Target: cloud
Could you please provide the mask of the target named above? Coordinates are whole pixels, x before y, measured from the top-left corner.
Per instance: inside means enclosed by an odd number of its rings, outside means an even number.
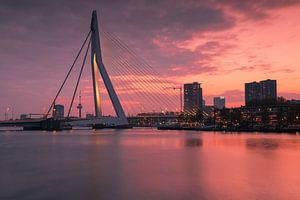
[[[261,20],[269,17],[270,15],[270,11],[272,10],[284,8],[294,5],[299,5],[300,1],[298,0],[273,0],[253,1],[249,1],[229,0],[224,0],[220,1],[212,1],[222,7],[226,7],[231,9],[243,15],[247,18],[253,19],[256,20]]]
[[[295,71],[290,68],[286,67],[285,67],[277,69],[273,69],[273,66],[270,64],[256,64],[258,65],[243,66],[230,70],[231,72],[238,71],[246,71],[250,72],[257,71],[264,71],[270,73],[291,73]]]
[[[255,29],[256,22],[265,21],[274,17],[271,12],[299,4],[299,1],[289,0],[240,1],[236,0],[213,1],[179,0],[175,1],[167,0],[158,1],[138,0],[103,0],[99,1],[93,0],[82,1],[78,0],[69,1],[65,0],[58,1],[36,0],[15,0],[13,1],[0,1],[0,90],[6,97],[0,99],[0,105],[22,104],[24,99],[32,102],[31,108],[37,110],[43,105],[47,105],[60,85],[82,42],[89,29],[91,11],[97,8],[100,22],[100,30],[117,35],[150,64],[156,70],[165,75],[163,78],[177,82],[176,77],[182,77],[194,75],[209,76],[216,76],[222,74],[235,73],[239,71],[275,73],[290,73],[295,71],[295,67],[290,69],[291,64],[275,64],[254,52],[260,47],[262,52],[265,47],[256,46],[254,50],[240,48],[246,42],[239,37],[251,38],[253,36],[241,35],[251,27]],[[90,79],[90,68],[86,67],[83,79]],[[72,80],[67,87],[72,92]],[[246,61],[238,62],[243,55]],[[75,81],[76,75],[75,71],[72,76]],[[90,60],[85,64],[90,65]]]

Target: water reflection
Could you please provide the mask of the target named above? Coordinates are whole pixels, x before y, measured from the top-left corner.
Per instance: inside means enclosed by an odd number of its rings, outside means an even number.
[[[226,200],[245,199],[300,199],[300,176],[297,176],[300,166],[300,156],[299,151],[300,137],[284,135],[254,135],[248,134],[232,135],[203,133],[205,134],[186,134],[189,132],[159,131],[151,129],[132,129],[134,130],[119,131],[107,130],[86,132],[80,131],[49,133],[32,132],[0,134],[0,199],[97,199],[154,200],[209,199],[222,199]]]
[[[247,138],[245,141],[245,145],[247,149],[258,150],[285,150],[296,151],[300,151],[300,139],[298,136],[294,136],[294,138],[285,138],[291,136],[287,136],[283,138],[274,137],[276,138]]]
[[[196,138],[187,138],[185,141],[185,146],[188,147],[200,147],[204,144],[203,143],[202,139]]]
[[[270,150],[274,150],[278,148],[280,144],[278,139],[269,139],[263,138],[265,139],[253,138],[248,138],[250,139],[246,139],[246,147],[249,149],[253,149]]]

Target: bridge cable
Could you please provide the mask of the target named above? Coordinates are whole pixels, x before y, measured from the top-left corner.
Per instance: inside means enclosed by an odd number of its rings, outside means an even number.
[[[112,42],[116,42],[121,48],[125,49],[125,51],[134,57],[135,57],[135,60],[143,66],[144,66],[143,69],[144,71],[155,79],[156,78],[152,75],[161,76],[154,68],[150,65],[140,56],[134,51],[124,42],[117,36],[114,35],[114,34],[107,31],[104,31],[104,34],[108,35],[106,36],[112,39],[110,40],[116,40]],[[163,83],[162,81],[161,83]]]
[[[58,97],[68,78],[74,66],[77,61],[78,57],[79,57],[84,46],[85,46],[86,42],[88,39],[91,33],[91,30],[90,30],[83,43],[74,61],[73,62],[73,63],[70,68],[61,86],[52,102],[50,107],[49,107],[48,111],[46,115],[46,117],[48,116]]]
[[[150,74],[154,74],[151,72],[155,72],[155,70],[149,65],[144,63],[139,60],[140,59],[137,55],[133,54],[131,49],[127,46],[126,48],[126,44],[125,44],[119,40],[116,45],[117,45],[121,48],[125,48],[126,53],[127,53],[132,56],[136,58],[134,59],[138,61],[134,63],[134,66],[139,67],[137,68],[133,67],[138,70],[135,72],[141,73],[146,76],[150,78],[151,80],[156,81],[160,83],[165,85],[167,83],[165,83],[154,77],[155,76]],[[156,89],[164,89],[166,88],[158,87],[158,88],[156,87]],[[113,43],[115,43],[117,42],[112,40],[116,39],[110,38],[111,39]],[[157,76],[160,76],[157,72],[155,73],[153,73]],[[153,83],[148,80],[145,82],[151,83]],[[108,37],[112,37],[110,36],[105,36]],[[158,86],[159,85],[155,85],[153,86]],[[140,64],[137,63],[139,62]],[[150,68],[151,70],[148,69]]]
[[[118,61],[115,60],[110,62],[114,62],[118,63],[123,66],[123,75],[119,70],[115,70],[113,71],[119,75],[121,75],[130,76],[131,82],[132,83],[128,83],[125,85],[131,85],[133,86],[132,90],[133,89],[135,88],[135,92],[137,93],[141,93],[142,96],[143,94],[144,100],[149,101],[149,105],[154,104],[152,103],[157,102],[157,98],[156,100],[151,94],[150,96],[148,91],[148,95],[146,95],[147,93],[143,91],[145,88],[145,86],[148,86],[147,89],[148,90],[152,93],[156,92],[155,91],[155,89],[153,89],[153,85],[151,84],[149,84],[143,80],[137,79],[136,76],[132,76],[132,71],[128,70],[129,64],[128,62],[124,61]],[[145,76],[147,75],[142,74]],[[136,87],[137,86],[139,87]]]
[[[129,101],[136,103],[138,98],[139,100],[142,95],[143,100],[145,100],[148,104],[149,106],[154,107],[150,105],[156,101],[151,100],[151,97],[149,98],[144,91],[137,87],[136,86],[136,85],[141,86],[138,81],[134,76],[131,78],[130,82],[123,78],[124,76],[119,70],[116,70],[114,69],[116,65],[120,65],[124,66],[125,63],[123,63],[120,61],[111,61],[111,62],[114,66],[111,67],[111,72],[112,72],[116,75],[115,78],[116,80],[117,78],[120,83],[117,85],[121,85],[123,88],[126,87],[126,89],[133,92],[131,95],[119,95],[121,99],[127,97]],[[125,76],[125,78],[128,74],[129,73],[124,72],[126,73]],[[134,83],[135,81],[136,83],[135,85]],[[136,111],[135,109],[134,111]],[[139,103],[140,105],[140,102]]]
[[[149,101],[147,102],[148,106],[155,101],[149,99],[153,96],[148,97],[143,90],[144,89],[143,85],[140,84],[140,80],[135,78],[137,77],[136,76],[132,76],[132,71],[128,70],[129,68],[124,66],[129,66],[125,60],[121,57],[118,55],[116,56],[117,52],[120,48],[116,47],[116,45],[112,46],[111,43],[106,44],[115,49],[111,49],[109,48],[104,49],[103,53],[105,54],[108,52],[105,50],[112,50],[115,56],[111,56],[110,53],[108,56],[104,56],[104,62],[107,63],[106,66],[111,66],[111,67],[107,69],[117,76],[113,77],[119,80],[114,84],[118,84],[118,87],[121,83],[120,89],[122,86],[122,88],[126,87],[128,89],[133,92],[131,95],[119,95],[121,99],[122,100],[123,100],[123,96],[129,99],[130,101],[140,105],[142,104],[138,101],[136,97],[141,98],[141,96],[137,94],[139,93],[143,96],[143,100]],[[105,37],[101,37],[107,39],[107,41],[113,42],[103,35]],[[101,41],[104,43],[105,44],[105,40]],[[115,59],[116,57],[120,58],[121,59]],[[129,76],[129,81],[126,76]],[[104,48],[108,46],[104,45]],[[112,58],[110,59],[105,59],[105,58]],[[132,100],[130,96],[134,98]],[[117,69],[122,69],[121,71]],[[126,70],[122,72],[121,73],[122,70]],[[132,106],[133,108],[137,106]],[[135,86],[139,86],[138,88]],[[136,107],[134,111],[136,111]],[[122,68],[119,67],[122,66]]]
[[[90,46],[92,38],[91,36],[85,53],[85,54],[82,65],[80,71],[77,81],[74,91],[70,106],[69,108],[67,117],[69,118],[72,107],[76,93],[77,93],[78,86],[80,81],[81,76],[83,71],[83,67],[84,67],[87,56]]]
[[[132,71],[128,70],[128,68],[130,64],[126,61],[117,61],[119,63],[123,66],[127,66],[121,69],[125,70],[123,72],[125,76],[129,76],[131,80],[131,84],[129,83],[125,84],[128,85],[134,85],[135,87],[138,86],[139,91],[136,92],[139,93],[145,97],[147,97],[143,99],[147,101],[150,101],[148,105],[149,106],[151,106],[151,108],[155,108],[153,107],[153,103],[158,102],[164,99],[165,97],[161,96],[163,95],[159,93],[160,89],[155,86],[157,85],[152,82],[145,80],[136,79],[136,76],[132,76]],[[133,72],[138,74],[136,75],[140,75],[144,76],[147,80],[147,75],[143,73],[142,74],[138,71]],[[149,95],[149,92],[151,93],[155,93],[156,95],[157,96]],[[142,90],[145,90],[150,91],[147,93]],[[118,70],[117,70],[113,72],[120,71]],[[115,62],[117,62],[116,61],[112,61]],[[168,107],[170,106],[169,104]],[[151,105],[152,103],[152,107]]]
[[[148,85],[148,89],[149,91],[149,87],[153,89],[152,92],[158,93],[160,101],[163,99],[167,100],[168,104],[171,103],[169,99],[165,96],[159,93],[158,91],[164,90],[166,89],[162,87],[157,84],[154,84],[153,81],[160,83],[162,85],[163,85],[167,84],[154,77],[154,74],[157,76],[158,74],[157,72],[153,73],[154,71],[152,67],[145,63],[145,61],[141,61],[139,56],[138,56],[125,44],[117,38],[112,36],[112,35],[107,32],[103,33],[105,34],[106,38],[112,42],[115,46],[119,46],[115,48],[117,48],[123,50],[126,54],[131,56],[136,59],[132,60],[134,61],[133,66],[129,64],[127,59],[123,61],[125,65],[132,68],[137,74],[141,74],[149,78],[141,81],[139,82],[143,82]],[[175,103],[173,98],[172,101],[173,99],[172,105],[174,102],[177,106],[177,102]],[[150,71],[149,69],[150,66]]]

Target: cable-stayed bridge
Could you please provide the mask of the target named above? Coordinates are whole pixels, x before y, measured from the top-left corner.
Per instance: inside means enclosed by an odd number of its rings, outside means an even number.
[[[99,26],[97,16],[97,12],[93,10],[90,28],[76,56],[55,96],[52,101],[46,114],[41,119],[29,120],[8,121],[0,122],[0,126],[3,125],[7,126],[11,125],[18,126],[23,126],[30,130],[30,123],[34,128],[49,129],[57,129],[62,123],[65,127],[72,126],[81,126],[110,127],[123,128],[130,127],[126,115],[152,111],[178,111],[182,109],[178,99],[178,94],[174,94],[174,83],[165,79],[138,54],[134,51],[125,43],[120,38]],[[75,118],[71,116],[72,108],[74,111],[75,98],[77,95],[79,86],[87,59],[90,59],[92,79],[92,92],[94,108],[94,117],[90,118]],[[68,108],[66,117],[62,119],[55,119],[52,115],[55,111],[55,106],[58,102],[62,91],[75,68],[78,63],[80,63],[80,68]],[[114,111],[114,115],[107,115],[103,112],[104,104],[109,99]],[[80,57],[82,57],[82,62],[78,62]],[[80,113],[82,107],[80,102]]]

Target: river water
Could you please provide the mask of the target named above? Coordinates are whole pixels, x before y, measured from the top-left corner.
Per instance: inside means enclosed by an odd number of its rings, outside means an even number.
[[[160,131],[153,129],[132,129],[130,130],[97,130],[50,132],[12,132],[0,132],[0,199],[63,199],[144,200],[181,200],[206,199],[211,200],[218,199],[222,200],[273,199],[300,199],[300,136],[296,135],[276,134],[224,134],[220,132],[166,131]]]

